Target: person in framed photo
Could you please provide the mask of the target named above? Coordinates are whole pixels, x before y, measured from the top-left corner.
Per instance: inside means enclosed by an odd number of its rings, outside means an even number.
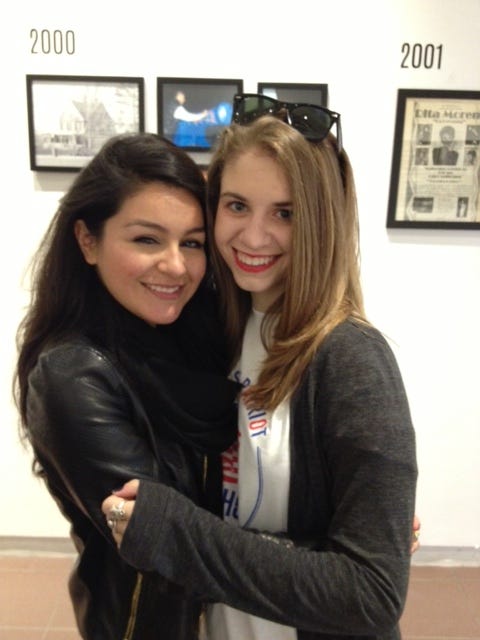
[[[187,104],[187,97],[185,91],[180,90],[176,92],[175,99],[176,105],[173,111],[173,116],[175,123],[175,131],[172,139],[175,144],[181,147],[205,149],[210,149],[214,144],[220,132],[230,123],[232,110],[231,105],[223,100],[219,100],[212,96],[212,106],[199,112],[193,112],[188,109]]]
[[[417,144],[422,145],[429,145],[431,141],[432,125],[425,124],[421,124],[417,126],[417,136],[416,140]]]
[[[470,148],[465,150],[465,158],[464,162],[465,166],[475,166],[477,161],[477,150],[474,148]]]
[[[418,166],[424,166],[428,165],[428,161],[429,157],[428,149],[424,147],[417,147],[415,151],[415,164]]]
[[[457,164],[459,155],[455,148],[455,130],[453,126],[449,125],[445,125],[440,130],[439,136],[442,143],[440,147],[434,147],[432,151],[434,165],[447,165],[452,166]]]
[[[466,138],[465,143],[468,145],[480,145],[480,125],[468,125],[466,132]]]
[[[209,147],[209,144],[205,137],[206,122],[211,119],[211,112],[207,108],[199,112],[193,112],[188,109],[186,93],[182,90],[178,90],[175,95],[175,101],[176,105],[173,111],[173,117],[176,123],[175,132],[173,138],[173,142],[180,147]]]
[[[457,201],[457,208],[456,217],[459,218],[466,218],[468,214],[468,206],[469,198],[467,197],[459,197]]]

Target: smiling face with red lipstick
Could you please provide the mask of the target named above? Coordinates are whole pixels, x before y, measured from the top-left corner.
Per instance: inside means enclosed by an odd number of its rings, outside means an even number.
[[[204,218],[199,202],[186,190],[158,182],[153,182],[143,186],[135,193],[126,199],[116,214],[107,219],[99,238],[89,232],[83,220],[78,220],[75,228],[76,236],[85,259],[90,265],[95,265],[100,279],[113,297],[130,312],[153,325],[170,324],[177,319],[186,304],[194,294],[205,274],[206,267]]]
[[[215,222],[215,239],[217,247],[232,273],[236,283],[240,288],[251,293],[254,308],[265,312],[284,290],[286,272],[289,265],[292,237],[292,204],[289,184],[284,171],[272,156],[257,147],[234,157],[227,162],[222,173],[220,194]]]

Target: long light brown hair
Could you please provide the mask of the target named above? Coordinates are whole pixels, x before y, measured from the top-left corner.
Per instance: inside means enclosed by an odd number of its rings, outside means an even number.
[[[337,152],[335,138],[331,134],[319,143],[308,142],[299,132],[277,118],[265,116],[247,126],[233,125],[223,132],[209,168],[207,202],[209,231],[212,235],[221,189],[222,172],[229,161],[254,148],[268,154],[278,162],[289,182],[293,207],[291,259],[286,275],[284,292],[269,309],[264,320],[264,338],[267,348],[267,354],[256,385],[251,389],[249,398],[256,406],[271,410],[294,393],[320,345],[333,328],[350,316],[366,323],[360,282],[358,246],[358,221],[355,189],[351,165],[345,152]],[[237,286],[230,271],[212,242],[212,262],[224,315],[233,363],[239,354],[245,326],[251,307],[251,296]]]

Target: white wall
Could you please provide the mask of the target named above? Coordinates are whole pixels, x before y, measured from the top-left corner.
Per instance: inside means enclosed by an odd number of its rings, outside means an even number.
[[[145,0],[129,3],[84,1],[73,8],[71,3],[44,0],[39,3],[18,2],[11,8],[17,14],[2,22],[0,44],[3,64],[1,109],[2,143],[0,158],[3,210],[3,235],[0,276],[3,299],[0,363],[0,478],[2,489],[0,535],[67,536],[67,526],[43,486],[30,475],[30,457],[19,445],[16,433],[16,415],[9,392],[15,355],[14,334],[28,296],[22,280],[27,263],[72,176],[36,174],[29,170],[25,81],[25,74],[112,75],[145,77],[147,130],[156,131],[155,82],[157,76],[243,78],[245,91],[256,91],[256,81],[329,83],[330,107],[342,113],[345,144],[355,169],[360,205],[363,275],[367,308],[372,321],[392,339],[408,392],[418,440],[419,477],[417,510],[423,522],[422,542],[426,545],[480,545],[480,346],[479,331],[480,231],[385,229],[397,88],[480,89],[480,1],[472,0],[338,0],[334,2],[299,0],[288,5],[247,0],[238,4],[187,0],[153,5]],[[74,29],[76,36],[75,56],[31,54],[30,29]],[[443,62],[441,70],[400,69],[402,43],[443,44]]]

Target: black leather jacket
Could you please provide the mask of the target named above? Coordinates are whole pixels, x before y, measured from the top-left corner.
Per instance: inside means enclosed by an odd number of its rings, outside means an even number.
[[[201,604],[197,601],[184,598],[182,589],[156,575],[138,572],[121,560],[101,510],[102,500],[114,489],[133,477],[156,479],[176,486],[196,502],[201,503],[204,457],[181,445],[160,440],[133,389],[107,354],[85,339],[74,339],[43,352],[29,377],[28,404],[28,422],[34,451],[43,468],[47,486],[62,512],[71,524],[71,535],[80,556],[71,575],[69,586],[78,626],[83,638],[87,640],[182,640],[197,638],[197,625]]]

